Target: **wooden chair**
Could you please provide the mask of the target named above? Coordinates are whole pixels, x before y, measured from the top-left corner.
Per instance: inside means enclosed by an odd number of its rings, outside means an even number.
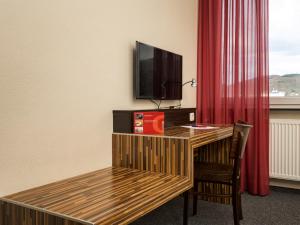
[[[222,195],[222,197],[232,197],[232,201],[234,221],[234,225],[239,225],[239,221],[243,219],[241,202],[240,183],[240,172],[241,160],[243,157],[248,136],[250,130],[252,126],[242,121],[238,121],[234,126],[230,152],[230,158],[233,159],[233,165],[228,165],[212,163],[194,162],[194,180],[193,215],[196,215],[197,211],[197,197],[202,194],[207,196],[211,196],[218,197],[218,195],[202,193],[198,193],[198,182],[205,182],[223,184],[232,186],[232,193],[229,195]]]

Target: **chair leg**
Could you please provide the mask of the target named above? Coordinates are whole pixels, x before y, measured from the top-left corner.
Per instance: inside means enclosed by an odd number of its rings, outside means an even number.
[[[194,181],[194,185],[193,196],[193,216],[197,214],[197,209],[198,197],[197,192],[198,194],[198,182],[196,181]]]
[[[232,199],[233,213],[234,221],[234,225],[238,225],[240,224],[239,221],[239,217],[238,204],[238,200],[237,189],[236,185],[233,185],[232,190]]]
[[[188,225],[188,207],[189,203],[188,205],[189,197],[189,192],[187,191],[183,193],[184,199],[184,204],[183,219],[183,225]]]
[[[238,204],[239,218],[241,220],[243,220],[243,215],[241,201],[241,193],[239,193],[238,196]]]

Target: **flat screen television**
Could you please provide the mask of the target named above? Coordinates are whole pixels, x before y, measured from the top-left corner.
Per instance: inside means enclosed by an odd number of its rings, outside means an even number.
[[[169,100],[173,100],[182,99],[182,56],[174,53],[139,42],[136,42],[136,60],[135,89],[135,94],[137,99]]]

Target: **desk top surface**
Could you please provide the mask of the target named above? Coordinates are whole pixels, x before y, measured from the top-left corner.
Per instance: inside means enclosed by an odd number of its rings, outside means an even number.
[[[122,133],[113,133],[116,134],[127,135],[148,136],[166,137],[171,138],[193,139],[198,138],[204,138],[208,136],[212,137],[213,136],[217,138],[215,139],[220,139],[217,137],[231,136],[233,131],[233,126],[231,125],[215,125],[208,124],[210,125],[204,125],[202,124],[198,126],[200,127],[182,126],[178,126],[167,128],[165,130],[163,134],[144,134]]]
[[[124,168],[111,168],[111,167],[75,177],[28,190],[7,196],[0,199],[2,201],[45,212],[54,215],[89,225],[127,224],[131,222],[158,207],[182,193],[189,187],[190,181],[185,177],[174,176],[157,173],[136,170]]]

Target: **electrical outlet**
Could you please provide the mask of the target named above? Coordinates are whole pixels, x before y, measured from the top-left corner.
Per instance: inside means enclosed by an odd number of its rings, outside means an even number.
[[[189,113],[189,118],[190,122],[195,121],[195,113]]]

